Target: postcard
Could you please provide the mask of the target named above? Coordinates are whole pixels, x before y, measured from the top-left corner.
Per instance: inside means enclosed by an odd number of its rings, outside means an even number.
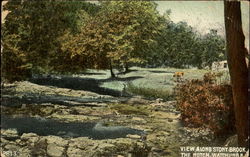
[[[247,157],[249,153],[248,143],[249,139],[249,101],[248,97],[249,89],[249,1],[90,1],[68,0],[55,1],[49,0],[36,1],[26,0],[2,1],[1,20],[1,119],[1,157]]]

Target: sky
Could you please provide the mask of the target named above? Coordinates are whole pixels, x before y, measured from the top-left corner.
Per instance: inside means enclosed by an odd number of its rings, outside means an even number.
[[[180,21],[185,21],[199,32],[203,34],[208,33],[210,28],[211,29],[217,29],[219,34],[224,36],[225,34],[224,17],[224,5],[223,1],[154,1],[158,4],[157,9],[160,13],[161,14],[163,14],[166,10],[170,9],[171,10],[170,19],[174,22],[176,23]],[[249,2],[243,1],[245,2],[241,2],[242,21],[243,29],[244,34],[246,38],[245,44],[249,51]]]

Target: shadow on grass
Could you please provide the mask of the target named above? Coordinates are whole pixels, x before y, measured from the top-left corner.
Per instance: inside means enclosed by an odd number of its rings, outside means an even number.
[[[155,70],[151,70],[148,72],[157,73],[165,73],[172,74],[174,72],[164,71],[159,71]]]
[[[79,74],[86,75],[106,75],[106,73],[101,73],[95,72],[97,73],[93,72],[84,72]]]
[[[120,72],[116,74],[121,75],[127,74],[131,72],[135,72],[139,70],[133,69],[129,69],[128,71]]]
[[[133,76],[131,77],[127,77],[123,78],[117,77],[113,78],[111,77],[107,79],[99,80],[102,82],[106,82],[119,81],[123,81],[127,82],[128,81],[132,81],[138,79],[143,78],[145,77],[137,76]]]
[[[141,78],[143,77],[136,77],[118,78],[114,78],[100,79],[86,78],[82,78],[74,77],[76,78],[70,77],[64,77],[59,79],[57,78],[49,78],[43,77],[45,78],[40,77],[42,78],[35,78],[30,80],[30,82],[35,83],[39,85],[52,86],[61,88],[65,88],[77,90],[81,90],[94,92],[98,94],[107,95],[109,95],[117,97],[121,96],[121,91],[110,89],[103,87],[101,87],[101,84],[105,82],[118,81],[130,81]]]
[[[3,106],[12,107],[16,107],[22,109],[22,104],[43,104],[43,105],[47,103],[50,104],[54,104],[68,106],[76,106],[95,107],[102,107],[102,105],[98,105],[98,103],[108,103],[116,101],[116,99],[110,98],[94,98],[96,99],[91,98],[73,97],[69,96],[65,96],[47,95],[31,94],[28,96],[24,96],[20,97],[11,95],[2,97],[1,105]],[[28,95],[28,93],[24,93],[27,95]]]

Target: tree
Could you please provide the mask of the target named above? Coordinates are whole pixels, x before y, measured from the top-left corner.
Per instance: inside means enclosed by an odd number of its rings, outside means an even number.
[[[225,50],[225,41],[222,37],[217,34],[217,30],[212,29],[208,34],[204,35],[201,39],[201,44],[202,46],[200,51],[202,51],[201,58],[202,62],[202,66],[205,67],[207,66],[211,68],[213,62],[218,61],[224,60],[226,59]]]
[[[67,29],[62,33],[64,34],[57,39],[60,41],[60,46],[51,63],[53,63],[52,67],[53,67],[55,71],[57,71],[61,73],[66,72],[77,72],[85,70],[87,68],[97,68],[97,67],[93,61],[93,57],[91,56],[95,56],[94,53],[88,48],[94,48],[94,45],[92,45],[88,42],[91,42],[88,37],[95,36],[97,28],[94,26],[99,26],[97,25],[92,25],[96,22],[95,21],[93,17],[98,13],[99,7],[100,6],[94,6],[90,3],[80,2],[83,7],[82,8],[77,14],[78,17],[77,22],[79,26],[77,26],[78,30],[73,32],[69,29]],[[65,62],[63,63],[65,64],[61,64],[61,61]]]
[[[196,51],[198,45],[200,44],[196,33],[191,26],[188,26],[186,22],[180,22],[176,24],[172,22],[168,22],[165,27],[164,30],[161,34],[160,38],[158,39],[161,44],[159,46],[159,57],[164,60],[162,60],[162,64],[169,66],[180,68],[184,68],[185,67],[193,64],[194,56],[200,55]]]
[[[130,64],[145,62],[147,57],[150,56],[150,52],[155,38],[159,32],[161,25],[159,18],[160,16],[156,10],[156,5],[151,2],[147,2],[131,1],[127,2],[119,1],[108,2],[101,2],[101,10],[95,16],[91,16],[86,24],[82,27],[81,32],[74,37],[75,44],[68,44],[71,50],[73,56],[77,54],[80,55],[87,56],[93,69],[105,69],[109,68],[111,72],[111,77],[115,76],[113,72],[113,67],[120,68],[124,67],[127,71]]]
[[[249,87],[247,82],[248,78],[248,71],[245,56],[247,53],[244,43],[245,38],[242,29],[240,2],[234,1],[230,1],[226,0],[224,1],[225,23],[226,32],[227,52],[227,57],[230,75],[232,87],[233,95],[234,106],[236,123],[236,128],[238,136],[238,142],[239,146],[247,146],[248,130],[248,92],[247,88]]]
[[[81,58],[75,57],[71,58],[69,53],[61,50],[62,40],[66,31],[70,32],[72,34],[76,34],[85,21],[80,13],[85,9],[88,14],[93,15],[97,12],[99,8],[93,4],[84,2],[79,2],[75,1],[70,3],[63,1],[58,2],[44,1],[35,2],[31,1],[10,1],[4,8],[11,11],[8,15],[5,23],[3,27],[3,47],[4,45],[3,54],[3,71],[5,78],[11,81],[24,79],[31,76],[31,72],[41,72],[60,71],[58,72],[77,70],[76,66],[81,65],[80,67],[84,69],[84,64]],[[65,67],[60,64],[63,59],[65,64]]]
[[[107,2],[103,3],[103,15],[106,15],[103,18],[105,24],[108,24],[108,29],[113,30],[108,36],[112,42],[113,45],[115,45],[112,51],[108,52],[108,56],[116,66],[124,66],[127,72],[130,64],[147,62],[148,58],[152,58],[152,53],[154,53],[155,48],[156,40],[155,40],[159,33],[162,28],[163,24],[160,19],[160,16],[156,9],[156,4],[152,2],[128,1],[129,2],[117,1],[112,2]]]

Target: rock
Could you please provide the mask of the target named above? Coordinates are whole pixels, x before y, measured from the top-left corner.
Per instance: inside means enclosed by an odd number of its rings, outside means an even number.
[[[14,144],[7,144],[7,146],[6,144],[4,148],[7,150],[17,151],[21,148],[20,147]]]
[[[103,143],[99,145],[98,148],[98,149],[105,150],[112,150],[116,147],[114,146],[116,145],[107,143]]]
[[[80,137],[72,139],[69,141],[69,147],[72,147],[81,149],[85,150],[90,149],[95,149],[98,145],[99,143],[96,141],[94,141],[86,137]]]
[[[173,122],[173,119],[168,119],[168,122]]]
[[[157,98],[156,101],[156,103],[160,103],[164,101],[163,100],[162,98]]]
[[[93,120],[97,120],[101,118],[100,117],[94,116],[77,115],[66,114],[66,115],[54,113],[49,116],[48,117],[48,118],[57,119],[61,120],[65,122],[73,122],[77,121],[80,122],[84,122]]]
[[[169,156],[171,153],[172,152],[168,150],[164,150],[161,154],[167,156]]]
[[[136,104],[148,104],[149,102],[149,101],[144,99],[140,97],[132,97],[134,98],[129,98],[131,99],[127,100],[128,101],[124,103],[135,105],[134,104],[138,105]]]
[[[43,107],[45,108],[41,108],[40,111],[42,113],[46,115],[49,115],[53,112],[54,108],[52,107]]]
[[[155,147],[152,147],[151,150],[153,152],[157,152],[158,153],[163,152],[163,150]]]
[[[106,143],[110,143],[120,147],[122,147],[126,149],[131,146],[131,145],[134,141],[132,139],[128,138],[118,138],[116,139],[109,139],[105,140]]]
[[[54,144],[61,147],[65,147],[68,143],[68,141],[60,137],[56,136],[49,136],[45,137],[47,139],[47,143],[50,144]]]
[[[156,103],[154,102],[150,104],[152,107],[155,107],[155,111],[159,111],[160,110],[160,106],[161,107],[166,103],[159,102],[161,103]]]
[[[134,117],[130,120],[135,121],[137,121],[141,123],[142,124],[144,124],[148,122],[142,118],[138,117]]]
[[[228,138],[227,139],[225,143],[224,142],[224,146],[229,147],[237,147],[238,145],[238,136],[236,135],[234,135]]]
[[[17,139],[15,142],[18,144],[21,143],[21,139]]]
[[[18,134],[17,130],[13,129],[9,129],[5,130],[1,130],[1,136],[4,137],[11,138],[15,138],[19,137]]]
[[[155,118],[155,115],[150,115],[147,117],[151,118]]]
[[[31,145],[32,146],[34,146],[34,142],[35,143],[39,140],[39,136],[37,134],[33,133],[24,133],[21,137],[21,141],[23,142],[18,142],[23,144],[21,145],[25,145],[24,142],[27,141],[29,142],[25,142]]]
[[[166,102],[170,105],[175,105],[176,103],[176,101],[168,101]]]
[[[67,150],[67,156],[72,157],[78,157],[91,156],[90,153],[86,153],[85,151],[78,148],[73,147],[69,147]],[[90,155],[87,155],[88,154]]]
[[[21,137],[22,140],[28,140],[32,137],[38,137],[38,135],[34,133],[23,133]]]
[[[1,137],[1,146],[9,143],[9,141]]]
[[[55,144],[51,143],[49,145],[48,143],[47,149],[47,153],[49,156],[56,157],[62,157],[62,156],[64,152],[64,147],[61,147]]]
[[[165,136],[169,136],[172,135],[168,132],[163,131],[163,133]]]
[[[145,119],[137,117],[133,117],[132,120],[137,121],[143,121]]]
[[[31,157],[32,155],[31,154],[31,150],[29,148],[25,147],[23,148],[22,148],[19,150],[20,152],[18,156],[19,157]]]
[[[133,139],[140,139],[142,137],[139,135],[135,135],[129,134],[125,137]]]
[[[151,128],[147,128],[143,130],[146,132],[149,133],[153,131]]]
[[[174,132],[176,132],[172,129],[169,130],[170,133]]]

